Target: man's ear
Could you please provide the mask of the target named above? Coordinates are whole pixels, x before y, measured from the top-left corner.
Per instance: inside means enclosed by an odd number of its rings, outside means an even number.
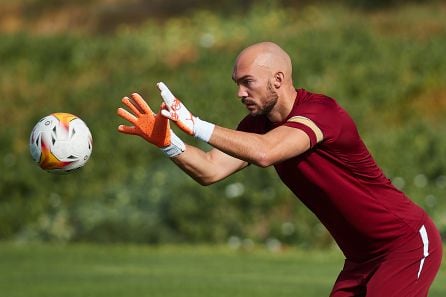
[[[280,87],[284,80],[284,73],[282,72],[276,72],[274,75],[274,84],[273,84],[276,89],[280,88]]]

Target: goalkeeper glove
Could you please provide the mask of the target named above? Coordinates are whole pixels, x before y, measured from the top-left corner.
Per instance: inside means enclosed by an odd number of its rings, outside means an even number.
[[[133,113],[133,114],[122,108],[118,108],[117,113],[120,117],[128,121],[134,125],[132,126],[119,125],[118,131],[125,134],[137,135],[143,138],[147,141],[159,147],[164,153],[170,157],[176,156],[180,154],[185,150],[185,146],[179,137],[178,138],[170,128],[168,119],[160,115],[160,113],[154,114],[152,110],[140,95],[136,93],[131,95],[132,101],[127,97],[122,98],[122,103],[128,107]]]
[[[170,119],[176,123],[179,128],[188,134],[196,137],[201,140],[208,142],[210,139],[214,129],[216,125],[202,120],[192,114],[184,105],[181,101],[174,96],[164,83],[160,82],[157,85],[161,93],[161,95],[165,104],[164,108],[161,109],[161,114],[165,117]]]

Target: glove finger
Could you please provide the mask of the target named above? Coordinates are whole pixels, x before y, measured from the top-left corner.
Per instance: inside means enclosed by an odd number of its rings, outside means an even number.
[[[141,114],[141,112],[128,97],[125,97],[121,100],[124,105],[126,105],[129,109],[133,110],[132,111],[135,115],[140,116]]]
[[[138,135],[140,134],[139,130],[134,126],[130,126],[120,125],[118,127],[118,131],[125,134]]]
[[[149,114],[153,114],[153,112],[147,103],[142,97],[142,96],[137,93],[133,93],[131,96],[132,98],[138,106],[144,113]]]
[[[164,109],[163,109],[159,111],[161,112],[160,113],[163,118],[169,119],[175,122],[179,128],[185,132],[190,135],[193,135],[193,130],[188,126],[184,123],[178,119],[178,114],[174,112],[170,113],[168,110]]]
[[[126,110],[122,108],[118,108],[117,113],[120,117],[134,124],[137,122],[137,117],[130,113]]]
[[[159,82],[157,85],[160,91],[161,97],[162,97],[164,102],[166,103],[169,110],[171,109],[171,106],[175,104],[176,98],[173,94],[163,82]]]
[[[160,109],[160,114],[164,117],[168,119],[170,119],[177,122],[178,118],[176,113],[171,113],[167,110],[166,109],[162,109],[161,111]]]

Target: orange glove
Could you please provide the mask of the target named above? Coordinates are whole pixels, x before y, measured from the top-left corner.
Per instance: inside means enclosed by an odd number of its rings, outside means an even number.
[[[118,108],[117,113],[119,116],[133,124],[133,126],[118,125],[118,131],[125,134],[137,135],[143,138],[147,141],[159,147],[166,147],[171,145],[171,132],[168,119],[159,114],[154,114],[149,106],[139,94],[133,93],[131,96],[131,100],[127,97],[122,98],[122,103],[128,107],[133,113],[133,114],[122,108]]]

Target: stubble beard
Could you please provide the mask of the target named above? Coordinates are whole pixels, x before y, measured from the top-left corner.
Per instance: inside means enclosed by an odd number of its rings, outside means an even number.
[[[264,106],[261,109],[261,114],[264,115],[269,114],[276,104],[278,100],[278,95],[276,91],[274,90],[273,85],[269,82],[268,81],[267,88],[267,94]]]
[[[265,115],[269,114],[277,103],[279,97],[277,93],[270,82],[268,82],[267,85],[266,90],[266,94],[263,106],[257,105],[255,101],[248,98],[244,98],[242,99],[242,103],[247,104],[256,104],[258,107],[258,109],[250,112],[252,116]]]

